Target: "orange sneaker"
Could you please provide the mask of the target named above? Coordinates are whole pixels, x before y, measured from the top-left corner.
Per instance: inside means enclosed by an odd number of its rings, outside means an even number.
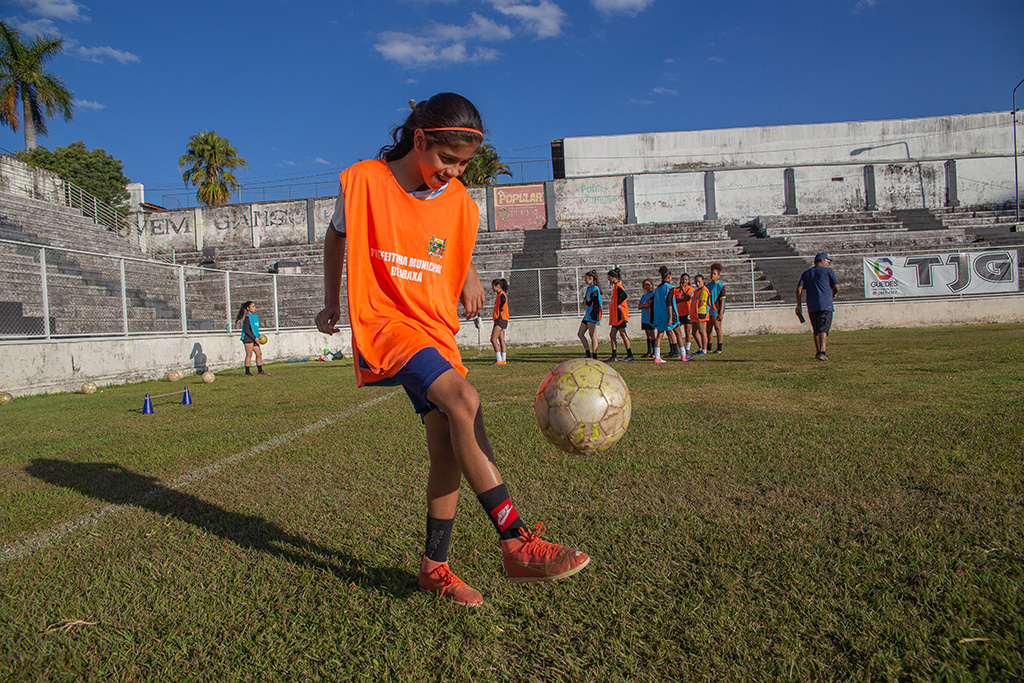
[[[440,598],[445,598],[460,606],[471,607],[477,607],[483,603],[482,595],[459,578],[451,571],[447,562],[443,563],[434,562],[423,556],[421,562],[421,567],[418,577],[418,584],[421,591],[435,594]]]
[[[550,581],[568,577],[582,570],[590,561],[589,555],[581,551],[541,540],[546,530],[542,522],[532,531],[520,529],[520,539],[502,540],[503,563],[510,581],[514,583],[525,582]]]

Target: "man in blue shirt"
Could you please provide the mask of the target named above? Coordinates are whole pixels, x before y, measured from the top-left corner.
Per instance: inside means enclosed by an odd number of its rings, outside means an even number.
[[[807,308],[812,327],[816,350],[816,360],[829,361],[826,353],[827,338],[830,330],[834,308],[833,298],[839,294],[838,280],[830,266],[832,260],[827,253],[822,252],[815,255],[814,266],[802,274],[796,289],[796,315],[802,319],[801,307],[802,293],[807,290]]]

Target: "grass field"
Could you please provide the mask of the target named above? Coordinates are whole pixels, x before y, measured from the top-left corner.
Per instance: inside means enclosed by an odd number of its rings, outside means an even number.
[[[726,353],[688,364],[617,364],[631,389],[634,409],[630,430],[614,450],[599,456],[569,456],[553,449],[537,430],[532,407],[536,387],[551,365],[579,353],[573,348],[511,349],[509,366],[493,367],[487,352],[468,361],[503,474],[528,525],[546,522],[549,538],[587,550],[594,560],[579,576],[552,584],[514,585],[504,580],[494,530],[465,486],[451,551],[452,568],[486,596],[481,609],[463,610],[416,591],[415,578],[423,540],[426,458],[421,426],[400,390],[354,388],[350,362],[270,365],[270,377],[244,378],[239,370],[220,373],[215,384],[189,383],[195,405],[184,407],[176,397],[155,400],[155,415],[140,416],[143,394],[172,390],[167,381],[108,388],[93,396],[69,394],[20,398],[0,411],[0,680],[80,680],[241,681],[1020,680],[1024,666],[1024,325],[869,331],[832,335],[829,363],[814,362],[810,335],[727,338]]]

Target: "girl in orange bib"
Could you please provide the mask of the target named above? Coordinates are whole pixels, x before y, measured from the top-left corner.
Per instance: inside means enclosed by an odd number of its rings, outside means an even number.
[[[477,316],[485,301],[483,288],[471,263],[479,219],[479,208],[458,179],[484,139],[482,119],[474,105],[459,95],[444,92],[416,105],[404,124],[393,130],[393,144],[381,148],[377,159],[359,162],[342,173],[338,201],[325,240],[325,307],[316,317],[317,328],[332,335],[341,316],[340,289],[343,262],[347,262],[348,307],[357,384],[399,384],[404,387],[425,427],[430,464],[427,483],[426,548],[420,562],[419,587],[467,607],[482,604],[482,596],[450,571],[447,558],[461,479],[464,475],[498,532],[505,571],[513,582],[554,580],[577,573],[590,561],[586,553],[542,540],[543,524],[529,531],[511,501],[485,432],[479,395],[469,383],[454,337],[459,329],[458,302],[462,303],[467,319]]]
[[[506,365],[507,361],[506,355],[507,351],[505,340],[505,331],[508,326],[509,314],[507,294],[508,282],[503,277],[491,281],[492,289],[495,294],[495,301],[492,316],[494,324],[491,336],[491,343],[496,355],[495,365]]]

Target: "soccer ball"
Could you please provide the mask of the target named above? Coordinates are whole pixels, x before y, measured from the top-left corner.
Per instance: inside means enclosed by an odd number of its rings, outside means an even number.
[[[213,383],[216,377],[214,373],[210,371],[207,371],[202,374],[202,379],[204,383]]]
[[[82,386],[81,390],[83,394],[95,394],[97,391],[97,385],[90,381],[86,381]]]
[[[14,396],[8,392],[0,392],[0,404],[9,404],[14,401]]]
[[[543,435],[553,444],[564,451],[572,453],[592,453],[606,450],[619,441],[628,427],[631,416],[631,400],[628,388],[620,375],[605,363],[592,359],[574,359],[560,364],[551,370],[538,387],[535,403],[535,413]]]
[[[267,344],[268,340],[268,338],[265,334],[261,334],[258,339],[258,342],[262,345],[263,345]]]
[[[180,381],[183,377],[183,373],[179,370],[173,370],[167,374],[168,381],[175,382]]]

